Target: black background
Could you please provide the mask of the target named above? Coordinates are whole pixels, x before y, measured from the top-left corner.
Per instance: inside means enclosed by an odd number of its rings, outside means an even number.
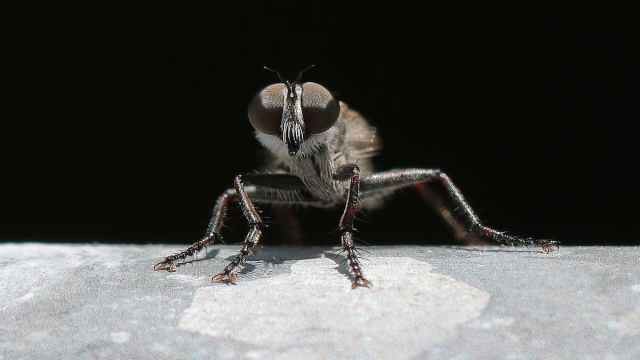
[[[203,233],[216,195],[232,184],[233,175],[259,167],[261,156],[246,116],[246,105],[256,91],[276,79],[261,67],[266,64],[291,76],[307,64],[319,65],[304,78],[324,84],[375,124],[384,138],[385,150],[375,161],[379,168],[436,167],[448,172],[487,224],[519,234],[556,238],[566,244],[639,244],[640,230],[637,223],[637,133],[633,126],[639,117],[636,22],[623,11],[582,14],[497,8],[455,9],[393,9],[367,4],[340,5],[323,2],[248,4],[242,9],[107,8],[29,9],[12,28],[4,53],[10,64],[5,67],[4,164],[0,241],[193,242]],[[364,213],[359,223],[360,237],[370,243],[453,243],[442,221],[409,190],[390,200],[384,210]],[[340,211],[326,212],[305,209],[300,212],[308,243],[337,243],[335,232]],[[239,241],[246,225],[233,219],[226,240]],[[276,225],[265,241],[277,243],[286,228]]]

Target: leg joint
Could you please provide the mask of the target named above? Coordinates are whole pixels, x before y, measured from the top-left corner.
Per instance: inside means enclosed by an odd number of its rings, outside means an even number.
[[[221,200],[224,200],[235,197],[237,194],[236,190],[234,188],[230,188],[226,190],[219,196],[220,201]]]
[[[342,181],[347,181],[353,178],[353,176],[359,176],[360,172],[360,167],[356,164],[347,164],[337,169],[333,176],[334,181],[335,180]]]
[[[422,171],[424,171],[424,175],[425,181],[436,180],[442,180],[446,178],[447,178],[447,176],[444,172],[439,169],[426,169]]]

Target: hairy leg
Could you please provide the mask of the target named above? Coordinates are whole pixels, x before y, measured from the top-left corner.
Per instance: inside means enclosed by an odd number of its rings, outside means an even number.
[[[255,202],[260,203],[297,204],[314,205],[314,200],[310,198],[301,191],[303,185],[298,178],[293,176],[276,174],[260,174],[256,175],[246,175],[241,178],[241,183],[245,180],[256,185],[248,186],[241,186],[247,197],[250,195]],[[206,231],[203,237],[187,248],[175,254],[168,256],[161,262],[154,266],[154,270],[159,271],[159,270],[176,271],[176,262],[184,259],[195,254],[208,246],[213,245],[215,241],[221,238],[221,232],[226,212],[229,206],[233,203],[238,202],[241,198],[236,187],[224,191],[218,198],[216,202]]]
[[[226,212],[230,204],[238,200],[236,190],[232,188],[225,191],[219,196],[215,204],[205,235],[199,240],[187,248],[177,253],[168,256],[161,262],[154,266],[154,271],[165,270],[172,272],[176,271],[176,262],[184,259],[197,253],[206,247],[213,244],[215,240],[220,238],[221,230]],[[249,190],[255,193],[255,187]]]
[[[352,288],[360,287],[368,287],[370,283],[363,275],[360,262],[357,255],[357,250],[353,241],[354,223],[355,217],[359,209],[360,181],[360,172],[357,166],[353,165],[350,178],[350,186],[348,192],[347,199],[344,211],[340,220],[339,229],[341,236],[342,249],[346,252],[349,265],[354,276],[354,280],[352,284]]]
[[[212,281],[235,284],[237,268],[245,264],[247,258],[252,252],[260,240],[265,226],[262,220],[244,188],[242,178],[239,174],[235,179],[234,186],[239,198],[240,207],[244,216],[248,223],[249,229],[239,254],[226,266],[223,271],[212,277]]]
[[[362,196],[377,196],[391,193],[396,190],[416,185],[424,197],[439,213],[452,228],[456,236],[460,239],[464,239],[469,235],[503,245],[522,246],[540,246],[545,253],[551,252],[558,247],[558,242],[544,239],[523,238],[506,234],[483,225],[461,193],[446,174],[436,169],[406,169],[402,170],[394,170],[371,175],[362,179],[361,184]],[[453,206],[447,206],[446,202],[426,185],[438,182],[446,191],[449,200]]]

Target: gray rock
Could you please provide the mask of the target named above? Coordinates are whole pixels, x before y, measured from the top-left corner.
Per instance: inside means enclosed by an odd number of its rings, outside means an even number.
[[[92,358],[181,359],[243,359],[268,358],[287,359],[368,358],[491,359],[640,359],[640,247],[562,247],[559,253],[547,255],[532,249],[485,247],[367,247],[363,268],[373,287],[352,290],[344,257],[334,248],[265,247],[253,257],[240,275],[238,285],[210,284],[209,276],[221,270],[239,246],[220,246],[179,267],[177,273],[152,272],[152,265],[179,247],[160,246],[58,245],[28,243],[0,245],[0,359],[85,359]]]

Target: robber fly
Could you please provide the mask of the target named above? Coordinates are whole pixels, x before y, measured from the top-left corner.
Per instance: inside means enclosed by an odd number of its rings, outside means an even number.
[[[219,273],[212,277],[212,281],[235,284],[238,271],[259,243],[266,226],[253,203],[300,205],[324,208],[345,207],[339,222],[340,241],[351,271],[353,288],[361,286],[368,287],[370,282],[365,278],[353,237],[355,218],[360,208],[373,208],[380,205],[382,199],[403,188],[416,187],[424,197],[448,223],[458,238],[465,239],[469,237],[503,245],[540,246],[546,254],[558,247],[557,241],[516,237],[484,226],[458,189],[446,174],[436,169],[407,169],[373,172],[371,158],[381,150],[381,142],[374,128],[357,112],[341,101],[337,100],[327,88],[315,82],[301,82],[302,75],[311,66],[299,72],[295,81],[286,80],[277,71],[266,68],[278,76],[279,82],[269,85],[257,93],[248,106],[248,117],[258,141],[273,155],[269,171],[235,176],[234,187],[222,193],[217,200],[207,229],[203,238],[181,252],[168,256],[154,267],[155,270],[176,271],[176,262],[191,256],[220,239],[225,211],[232,204],[238,202],[249,229],[239,254]],[[445,190],[441,196],[431,189],[434,185]]]

